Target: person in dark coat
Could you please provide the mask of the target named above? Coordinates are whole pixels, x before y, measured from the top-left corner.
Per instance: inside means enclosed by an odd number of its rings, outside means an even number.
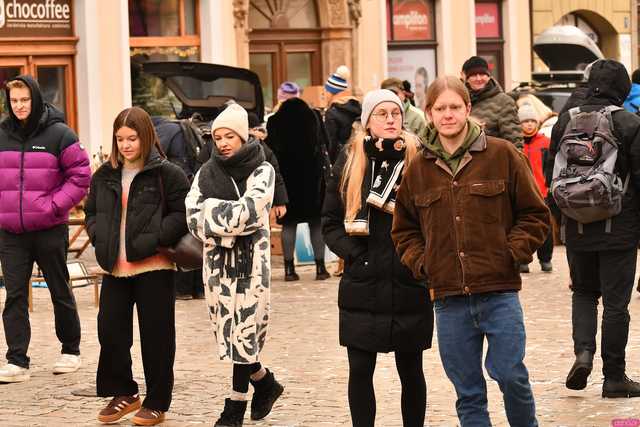
[[[278,219],[282,226],[282,242],[285,266],[285,281],[299,280],[294,267],[294,254],[297,224],[305,222],[309,224],[311,241],[316,265],[316,280],[326,280],[329,276],[324,263],[324,244],[321,227],[320,216],[325,186],[324,170],[329,161],[322,143],[322,125],[314,111],[301,98],[291,98],[283,103],[278,111],[267,121],[267,137],[266,142],[276,156],[288,195],[289,200],[285,214]]]
[[[102,165],[93,176],[85,209],[87,231],[95,248],[96,260],[106,272],[102,281],[98,319],[98,334],[100,349],[96,382],[97,396],[113,398],[98,414],[98,420],[103,423],[114,423],[128,413],[138,410],[133,418],[134,424],[152,426],[162,422],[171,403],[174,378],[173,367],[175,356],[175,308],[174,263],[157,250],[161,247],[173,246],[187,231],[185,199],[189,189],[189,182],[182,169],[166,160],[148,114],[137,106],[120,111],[113,124],[113,143],[109,162]],[[138,393],[138,385],[132,376],[130,347],[133,339],[133,311],[134,303],[137,310],[146,387],[146,397],[142,403]]]
[[[191,182],[204,161],[208,160],[211,154],[211,140],[205,140],[200,133],[200,141],[196,140],[198,131],[193,126],[190,119],[172,120],[167,120],[161,117],[153,117],[152,119],[159,141],[160,145],[168,160],[181,168]],[[204,285],[202,279],[202,268],[190,271],[177,271],[174,275],[176,294],[176,300],[204,299]]]
[[[338,67],[334,73],[330,74],[324,86],[326,93],[328,105],[324,117],[324,123],[327,133],[329,141],[328,149],[331,162],[335,162],[337,155],[350,139],[353,131],[354,122],[359,120],[361,113],[361,106],[359,100],[348,93],[350,70],[343,65]]]
[[[433,327],[433,313],[426,282],[414,279],[409,269],[400,262],[390,236],[395,200],[395,189],[389,192],[376,190],[382,188],[393,188],[400,183],[405,163],[416,155],[418,142],[412,135],[402,131],[403,104],[393,92],[382,89],[369,92],[363,102],[362,122],[366,125],[367,130],[356,135],[353,140],[340,154],[328,183],[322,214],[323,234],[330,249],[345,260],[344,272],[340,282],[338,295],[340,344],[347,347],[349,362],[349,405],[354,426],[373,427],[375,419],[375,397],[372,380],[378,352],[395,352],[395,359],[402,386],[401,406],[404,426],[423,426],[426,406],[426,387],[422,366],[422,352],[431,347]]]
[[[629,176],[629,186],[623,198],[621,213],[611,218],[611,231],[606,230],[606,220],[583,225],[581,232],[576,221],[565,217],[565,240],[572,284],[572,320],[575,360],[566,380],[566,387],[576,390],[584,389],[592,369],[593,358],[596,350],[597,315],[598,299],[603,298],[602,336],[601,353],[603,361],[604,382],[602,392],[602,397],[640,397],[640,383],[633,381],[626,376],[625,352],[629,331],[629,314],[628,307],[633,289],[636,266],[637,248],[640,241],[640,218],[638,214],[640,182],[640,119],[636,114],[622,110],[612,112],[613,133],[619,145],[615,171],[622,180]],[[579,107],[580,111],[593,112],[612,105],[621,107],[628,94],[631,86],[625,66],[615,60],[599,60],[592,65],[588,81],[586,98]],[[549,160],[546,165],[545,175],[549,184],[553,175],[554,162],[560,141],[570,120],[569,111],[560,115],[552,131]],[[561,215],[552,197],[549,203],[553,213],[560,222]]]

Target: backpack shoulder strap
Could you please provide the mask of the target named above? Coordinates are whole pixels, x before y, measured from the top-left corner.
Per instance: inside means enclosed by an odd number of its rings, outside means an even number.
[[[573,119],[577,114],[581,112],[580,107],[574,107],[568,110],[571,119]]]

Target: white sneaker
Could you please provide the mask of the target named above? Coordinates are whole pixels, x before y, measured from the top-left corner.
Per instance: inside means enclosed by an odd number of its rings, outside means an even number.
[[[81,366],[81,357],[78,355],[66,354],[62,354],[61,358],[56,362],[53,368],[53,373],[58,374],[71,373],[77,371]]]
[[[12,383],[28,381],[30,378],[29,368],[23,368],[14,364],[8,363],[0,369],[0,383]]]

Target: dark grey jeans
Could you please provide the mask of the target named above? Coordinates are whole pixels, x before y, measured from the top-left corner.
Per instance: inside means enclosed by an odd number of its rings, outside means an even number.
[[[34,261],[41,269],[53,301],[56,335],[62,345],[62,353],[78,355],[81,335],[81,327],[74,296],[69,283],[69,274],[66,264],[68,245],[68,226],[64,224],[46,230],[16,234],[0,230],[0,259],[7,293],[4,310],[2,315],[6,340],[8,348],[6,355],[8,362],[28,369],[30,360],[27,355],[31,334],[28,309],[28,287]]]

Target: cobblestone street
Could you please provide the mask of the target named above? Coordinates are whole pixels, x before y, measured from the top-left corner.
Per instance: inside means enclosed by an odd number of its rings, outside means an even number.
[[[337,344],[337,277],[321,283],[313,280],[314,271],[309,267],[299,268],[303,280],[293,284],[282,282],[282,268],[274,268],[272,302],[273,312],[268,341],[263,360],[285,386],[285,393],[267,419],[254,423],[246,416],[245,426],[349,426],[350,422],[346,393],[347,373],[346,351]],[[536,261],[531,265],[532,273],[524,276],[524,289],[520,295],[524,306],[528,335],[527,358],[541,426],[609,426],[613,419],[640,418],[640,399],[619,399],[605,400],[600,397],[602,382],[600,357],[596,358],[594,370],[586,390],[577,393],[563,387],[566,374],[573,360],[570,326],[570,297],[568,273],[563,248],[556,248],[554,273],[542,274]],[[0,426],[97,426],[96,414],[107,401],[94,396],[95,373],[99,348],[96,329],[97,310],[93,304],[93,291],[90,286],[76,290],[83,330],[82,348],[83,366],[77,373],[54,377],[50,371],[60,349],[55,334],[51,304],[47,289],[34,289],[34,311],[31,316],[32,334],[30,353],[32,364],[30,382],[0,386]],[[164,426],[211,425],[221,410],[230,388],[230,365],[217,360],[204,302],[197,300],[176,302],[177,348],[173,402]],[[442,371],[434,337],[434,347],[423,355],[428,388],[427,424],[433,426],[457,426],[454,390]],[[379,355],[375,378],[378,426],[401,426],[400,407],[400,387],[392,355]],[[627,356],[628,375],[636,380],[640,378],[640,295],[634,292],[631,305],[632,324]],[[497,384],[489,381],[490,409],[494,425],[507,425]],[[134,376],[143,384],[139,345],[136,331],[133,350]],[[4,355],[6,346],[3,338],[0,342],[0,354]],[[131,425],[127,417],[120,425]],[[4,301],[4,289],[0,297]]]

